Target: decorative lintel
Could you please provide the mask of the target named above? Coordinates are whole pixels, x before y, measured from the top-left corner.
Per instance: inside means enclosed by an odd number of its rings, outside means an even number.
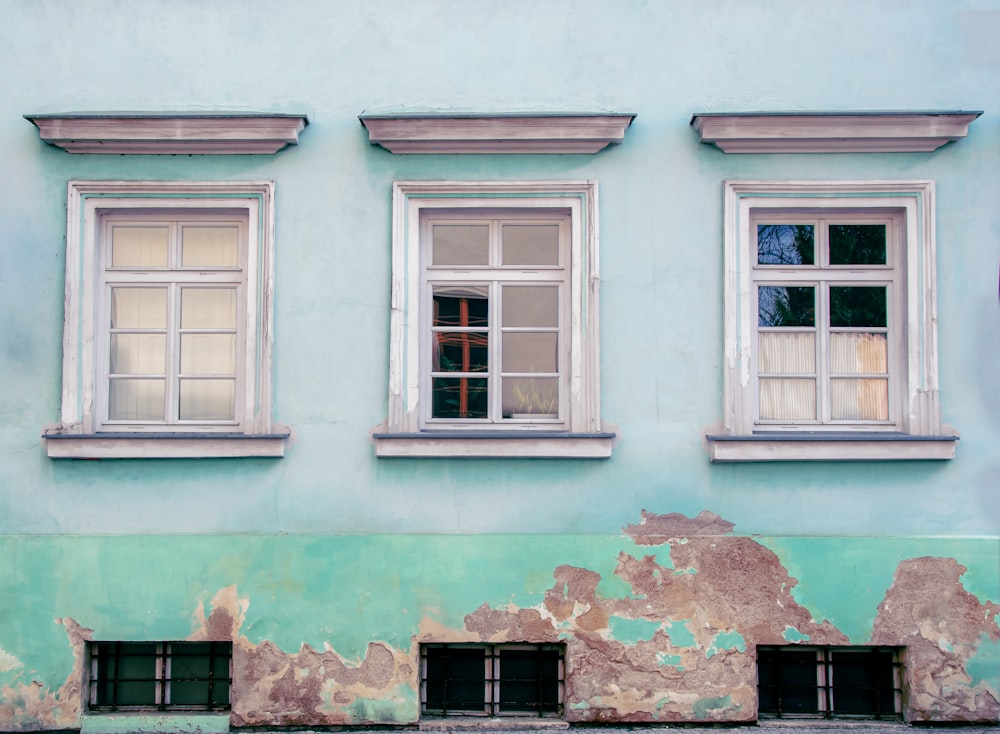
[[[927,152],[934,151],[949,142],[965,137],[971,122],[981,115],[981,111],[921,111],[916,112],[796,112],[712,113],[694,114],[690,123],[699,134],[701,142],[715,145],[726,153],[780,153]]]
[[[594,154],[611,144],[620,143],[636,114],[619,113],[573,114],[554,113],[548,114],[526,113],[504,114],[416,114],[359,115],[359,119],[368,132],[370,143],[380,145],[395,154],[485,154],[494,153],[549,154]]]
[[[38,128],[42,141],[74,154],[273,154],[287,146],[298,143],[298,136],[308,123],[306,115],[261,113],[192,113],[154,112],[150,113],[67,113],[24,115]]]

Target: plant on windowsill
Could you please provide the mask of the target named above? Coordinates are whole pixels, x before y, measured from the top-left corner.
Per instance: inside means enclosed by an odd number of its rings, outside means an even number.
[[[543,388],[539,389],[534,378],[530,378],[530,386],[524,389],[518,386],[514,386],[514,409],[509,417],[516,420],[539,419],[558,419],[558,395],[556,391],[550,388]]]

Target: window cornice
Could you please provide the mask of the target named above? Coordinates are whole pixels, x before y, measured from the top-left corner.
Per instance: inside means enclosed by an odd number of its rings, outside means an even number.
[[[613,144],[621,143],[636,114],[628,113],[550,113],[474,114],[415,113],[411,114],[361,114],[358,119],[368,132],[370,142],[397,154],[477,154],[500,153],[542,154],[594,154]]]
[[[700,142],[714,145],[726,153],[776,153],[931,152],[950,142],[966,137],[970,123],[981,115],[982,111],[919,111],[915,112],[783,112],[697,113],[692,116],[690,123],[698,133]]]
[[[308,124],[308,117],[299,114],[247,113],[185,113],[163,112],[119,113],[112,112],[29,114],[24,117],[36,126],[43,141],[71,153],[90,154],[273,154],[289,145],[297,144],[299,134]]]

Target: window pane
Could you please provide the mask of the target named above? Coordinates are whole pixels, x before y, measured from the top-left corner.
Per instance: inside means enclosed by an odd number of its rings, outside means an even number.
[[[848,333],[830,333],[831,371],[835,374],[839,373],[856,374],[887,374],[887,335],[883,333],[864,333],[850,332]]]
[[[830,286],[830,327],[887,327],[886,286]]]
[[[502,263],[506,266],[559,265],[559,225],[503,225],[502,230]]]
[[[426,653],[426,677],[425,692],[427,709],[438,712],[459,711],[481,712],[486,709],[485,684],[485,651],[481,649],[455,648],[427,648]]]
[[[489,225],[432,225],[432,264],[453,266],[466,265],[489,265]]]
[[[111,327],[126,329],[166,329],[167,313],[167,288],[141,288],[113,287],[111,295]]]
[[[811,379],[761,378],[759,382],[760,402],[760,418],[766,420],[816,420],[816,392],[815,381]]]
[[[886,224],[843,224],[829,226],[830,264],[886,264]]]
[[[109,386],[109,420],[164,421],[164,407],[165,381],[161,379],[111,379]]]
[[[235,373],[235,360],[236,338],[235,334],[182,334],[180,338],[181,354],[181,372],[187,374],[230,375]]]
[[[831,379],[831,417],[836,420],[867,420],[888,421],[888,381],[884,379]]]
[[[767,265],[776,264],[799,265],[814,265],[814,226],[805,224],[796,225],[780,224],[757,225],[758,264]]]
[[[433,404],[432,417],[448,419],[481,419],[487,417],[488,395],[488,381],[484,378],[432,378]]]
[[[111,266],[115,268],[141,267],[146,268],[162,268],[168,266],[168,247],[169,229],[165,227],[146,227],[112,226]]]
[[[198,227],[184,226],[182,230],[182,247],[181,266],[186,267],[209,267],[232,268],[238,265],[238,227]]]
[[[762,327],[811,327],[815,325],[815,286],[760,286],[758,290],[758,325]]]
[[[181,328],[215,328],[232,329],[236,327],[236,288],[181,288]]]
[[[760,650],[758,660],[759,704],[761,713],[780,714],[814,714],[820,712],[817,684],[817,652],[808,650]]]
[[[503,372],[552,373],[558,371],[558,360],[557,356],[558,336],[556,332],[537,333],[533,332],[509,332],[504,334],[502,346],[502,358]]]
[[[435,348],[432,357],[432,372],[488,372],[488,336],[485,332],[481,333],[473,332],[437,332],[434,336],[434,344]]]
[[[832,660],[834,668],[833,681],[834,710],[839,714],[847,714],[877,716],[883,715],[894,716],[897,712],[895,701],[895,691],[892,652],[879,650],[843,651],[832,651]]]
[[[166,336],[161,334],[130,334],[118,333],[111,336],[110,370],[111,374],[151,375],[163,375],[166,371]]]
[[[156,689],[157,663],[155,652],[155,645],[122,645],[122,654],[119,660],[117,702],[118,706],[141,705],[151,705],[157,703]],[[143,648],[153,648],[148,651]],[[140,654],[146,652],[150,654]]]
[[[503,416],[508,418],[535,417],[553,418],[558,416],[559,409],[558,378],[503,378]]]
[[[760,332],[758,342],[760,366],[758,370],[762,373],[809,374],[815,373],[815,334],[810,332]]]
[[[559,668],[560,656],[558,650],[501,650],[499,655],[500,659],[500,711],[505,712],[525,711],[534,713],[555,712],[559,711]]]
[[[489,323],[489,313],[488,286],[461,285],[457,286],[437,286],[433,287],[434,313],[434,326],[487,327]]]
[[[559,309],[558,298],[559,290],[557,286],[502,286],[502,323],[504,327],[558,327]]]
[[[210,380],[182,379],[179,385],[180,396],[179,415],[180,420],[233,420],[235,416],[234,398],[235,394],[235,380],[223,379]]]

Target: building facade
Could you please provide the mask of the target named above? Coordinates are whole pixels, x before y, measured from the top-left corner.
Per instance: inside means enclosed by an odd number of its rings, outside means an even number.
[[[998,267],[1000,160],[998,6],[990,2],[695,3],[588,0],[488,3],[296,0],[282,6],[245,0],[58,3],[0,0],[4,93],[0,103],[3,341],[0,353],[0,730],[152,731],[457,723],[451,717],[513,717],[520,726],[586,723],[750,723],[769,718],[862,718],[924,722],[996,722],[1000,714],[1000,432]]]

